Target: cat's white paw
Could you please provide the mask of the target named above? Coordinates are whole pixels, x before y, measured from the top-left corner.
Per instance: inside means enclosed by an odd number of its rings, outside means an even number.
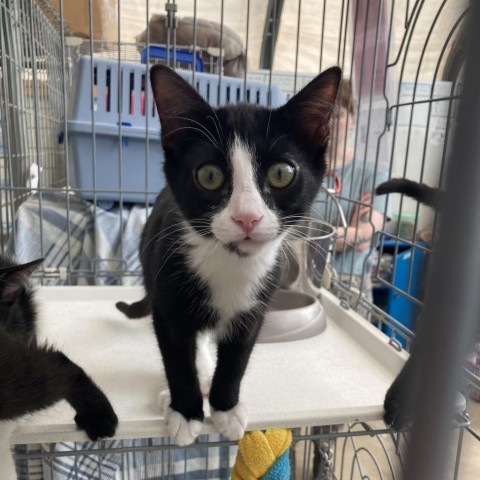
[[[203,426],[203,422],[196,420],[188,420],[180,413],[174,410],[170,407],[171,399],[169,388],[164,390],[160,391],[158,399],[160,408],[164,415],[165,420],[167,424],[167,429],[170,437],[174,438],[177,445],[181,446],[185,446],[193,443],[199,434]]]
[[[174,438],[177,445],[182,446],[190,445],[195,441],[201,430],[203,425],[203,422],[196,420],[188,420],[180,413],[168,407],[165,417],[167,424],[167,429],[170,437]]]
[[[247,424],[247,409],[242,403],[238,403],[235,407],[227,411],[220,411],[212,409],[211,418],[218,432],[224,435],[231,440],[238,440],[243,437]]]

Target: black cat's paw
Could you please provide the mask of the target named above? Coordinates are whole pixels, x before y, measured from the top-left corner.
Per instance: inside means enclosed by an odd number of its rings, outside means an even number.
[[[118,422],[118,418],[110,404],[109,403],[84,411],[86,412],[78,412],[74,419],[78,427],[84,430],[90,439],[95,441],[107,437],[112,437],[115,433]]]
[[[384,402],[384,421],[386,425],[392,428],[396,431],[399,431],[405,428],[408,424],[410,420],[410,410],[407,405],[405,398],[393,385],[387,392]]]

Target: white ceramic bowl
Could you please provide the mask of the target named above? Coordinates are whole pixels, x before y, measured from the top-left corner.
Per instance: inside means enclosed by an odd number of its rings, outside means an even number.
[[[310,295],[291,290],[278,290],[269,305],[262,328],[259,334],[258,343],[268,343],[301,340],[307,338],[317,335],[324,331],[326,327],[326,315],[323,307],[317,298]]]

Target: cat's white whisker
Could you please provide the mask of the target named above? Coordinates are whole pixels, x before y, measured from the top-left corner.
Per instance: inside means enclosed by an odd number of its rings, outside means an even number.
[[[280,139],[289,136],[287,135],[280,135],[273,143],[270,147],[269,153],[271,152],[276,144]]]
[[[209,105],[212,112],[215,118],[220,129],[222,134],[221,137],[224,138],[222,126],[220,121],[219,120],[214,108],[210,105]]]
[[[265,141],[267,141],[268,137],[269,130],[271,118],[272,112],[272,110],[270,110],[269,115],[266,131],[265,137]]]
[[[215,140],[211,135],[207,135],[203,130],[199,129],[200,128],[185,126],[187,127],[180,127],[164,135],[164,138],[182,130],[192,130],[197,131],[203,134],[215,148],[221,151],[223,150],[217,145],[217,144]]]
[[[146,243],[143,248],[141,252],[142,254],[149,245],[154,241],[158,242],[168,237],[174,235],[190,228],[185,221],[181,221],[166,228],[161,230],[150,238]],[[207,234],[209,225],[206,221],[204,225],[207,229],[205,230]]]
[[[158,276],[170,258],[183,247],[185,246],[187,242],[181,242],[183,243],[178,242],[174,242],[169,248],[166,253],[165,256],[172,250],[168,257],[164,258],[164,259],[161,265],[154,278],[155,282],[157,280]],[[176,248],[172,248],[177,244],[179,244]]]
[[[168,117],[171,118],[180,119],[182,120],[189,121],[199,126],[204,133],[204,134],[209,136],[212,142],[217,148],[221,150],[213,135],[204,125],[197,121],[191,118],[185,117],[178,116],[174,117]]]
[[[223,146],[223,142],[222,137],[219,130],[218,125],[214,118],[211,116],[207,116],[207,119],[211,119],[216,129],[218,137],[219,143],[220,144]]]

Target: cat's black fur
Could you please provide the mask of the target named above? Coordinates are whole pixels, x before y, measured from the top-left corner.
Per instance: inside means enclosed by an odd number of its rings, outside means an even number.
[[[84,429],[89,437],[93,440],[113,435],[118,421],[111,405],[106,397],[81,368],[56,349],[37,345],[35,334],[36,312],[33,292],[27,279],[43,260],[38,260],[27,264],[19,265],[0,255],[0,421],[16,419],[24,415],[46,408],[63,399],[67,400],[76,412],[75,421],[80,428]]]
[[[398,431],[405,427],[411,419],[413,395],[417,387],[418,378],[416,373],[418,370],[416,363],[418,359],[416,351],[420,349],[417,340],[414,344],[411,354],[401,371],[387,392],[384,402],[384,420],[387,425],[391,426]],[[398,193],[406,195],[416,200],[437,210],[441,209],[444,195],[442,190],[402,178],[393,178],[381,184],[375,189],[375,193],[379,195],[393,193]]]
[[[426,205],[436,209],[440,209],[443,198],[443,191],[439,189],[403,178],[393,178],[377,186],[374,192],[378,195],[381,195],[393,193],[400,193],[412,198]]]
[[[204,420],[202,401],[195,365],[195,340],[197,333],[207,329],[216,330],[220,317],[211,304],[212,292],[188,264],[185,249],[179,245],[182,232],[177,226],[186,220],[198,232],[211,240],[213,236],[208,224],[213,214],[225,207],[232,192],[231,165],[225,149],[236,137],[246,144],[255,145],[255,163],[257,187],[264,202],[280,219],[279,235],[295,215],[305,215],[317,193],[326,168],[325,154],[329,135],[329,121],[341,75],[340,69],[334,67],[316,78],[284,106],[275,110],[249,105],[229,106],[213,110],[188,84],[166,67],[153,67],[151,74],[152,86],[162,126],[162,142],[165,155],[164,169],[168,186],[160,193],[142,234],[140,248],[146,293],[145,299],[131,305],[119,301],[117,307],[131,319],[153,313],[154,327],[164,362],[171,395],[171,407],[188,419]],[[279,277],[279,259],[264,277],[255,295],[255,307],[237,314],[231,321],[230,334],[218,338],[217,365],[209,397],[211,406],[218,411],[228,411],[238,403],[240,384],[264,317],[266,306],[276,288]],[[266,187],[266,176],[269,165],[278,160],[289,160],[298,166],[297,175],[290,186],[280,191]],[[208,192],[199,188],[192,173],[205,163],[213,163],[225,171],[226,181],[220,191]],[[240,258],[249,256],[232,243],[223,247]],[[219,145],[216,149],[207,137],[213,138]]]

